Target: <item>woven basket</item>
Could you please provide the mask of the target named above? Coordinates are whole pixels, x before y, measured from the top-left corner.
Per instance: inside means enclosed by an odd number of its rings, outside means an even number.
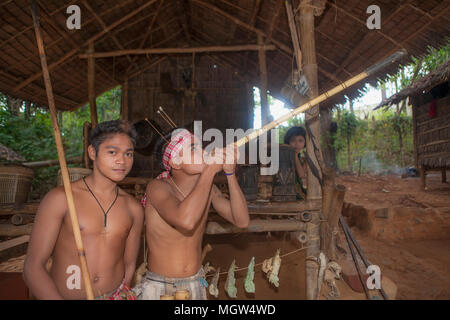
[[[31,185],[32,180],[34,175],[34,171],[29,168],[18,166],[0,166],[0,203],[4,204],[19,203],[23,203],[27,201],[28,195],[30,191]]]
[[[92,170],[90,169],[84,168],[70,167],[69,169],[68,167],[69,177],[70,181],[72,182],[80,179],[91,174]],[[63,184],[61,173],[60,169],[58,172],[57,182],[58,186],[62,186]]]

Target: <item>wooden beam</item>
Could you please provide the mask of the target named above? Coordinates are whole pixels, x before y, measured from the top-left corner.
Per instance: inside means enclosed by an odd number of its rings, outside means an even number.
[[[310,89],[310,98],[314,98],[318,96],[318,83],[317,66],[314,29],[314,15],[313,8],[310,4],[310,0],[300,0],[300,10],[297,19],[299,30],[301,47],[303,58],[303,71],[308,81]],[[309,126],[311,134],[307,134],[306,139],[306,151],[313,164],[320,170],[319,162],[320,152],[320,135],[319,106],[317,105],[305,113],[305,121]],[[308,300],[314,300],[319,289],[318,285],[318,264],[307,259],[306,264],[306,295]],[[307,234],[309,239],[307,245],[308,246],[307,253],[308,256],[318,258],[320,249],[319,221],[313,220],[308,224],[312,227],[307,228]],[[321,199],[321,187],[318,180],[312,173],[311,167],[307,165],[307,184],[308,188],[307,199],[312,200]],[[316,154],[314,146],[318,149],[319,156]]]
[[[368,37],[373,36],[373,32],[369,32],[364,35],[364,36],[359,42],[355,48],[353,48],[349,55],[346,58],[340,65],[334,73],[337,77],[342,70],[348,65],[349,62],[354,61],[356,55],[359,55],[360,48],[366,45],[364,42]],[[404,8],[406,4],[403,3],[398,6],[387,18],[383,20],[383,24],[388,22],[400,11]]]
[[[191,37],[188,26],[187,11],[187,4],[185,0],[176,0],[176,9],[177,15],[179,19],[178,19],[180,23],[186,38],[188,44],[190,47],[191,41]]]
[[[160,46],[165,43],[168,42],[169,42],[178,37],[182,32],[183,31],[179,30],[175,33],[174,33],[168,37],[165,37],[164,40],[161,41],[155,44],[155,46]],[[127,72],[126,75],[126,77],[130,78],[129,77],[130,72]],[[139,72],[139,71],[140,70],[136,71],[133,73]],[[148,57],[150,56],[147,56],[147,60],[149,60]],[[150,60],[149,63],[152,63]],[[138,67],[139,69],[139,65],[137,65]]]
[[[202,6],[215,12],[223,16],[237,24],[242,27],[248,30],[267,38],[266,34],[262,31],[248,24],[243,22],[231,15],[218,8],[213,5],[204,2],[200,0],[190,0],[194,3],[200,6]],[[281,42],[274,39],[272,39],[272,43],[278,47],[281,50],[291,55],[293,54],[292,49],[288,46]],[[317,55],[332,64],[338,67],[339,65],[331,60],[325,56],[317,53]],[[352,76],[351,73],[344,69],[344,70],[348,75]]]
[[[238,74],[238,76],[241,80],[245,79],[244,82],[248,81],[249,77],[248,78],[248,73],[247,71],[247,75],[244,76],[245,72],[242,72],[242,66],[236,64],[236,59],[230,59],[225,56],[226,55],[221,55],[220,58],[214,58],[211,54],[207,54],[210,58],[216,61],[222,61],[226,63],[218,63],[229,67],[233,68],[232,69],[241,71],[241,74]],[[197,30],[196,29],[196,33],[198,33],[209,41],[214,42],[215,39],[214,39],[210,36],[204,32]],[[204,42],[205,40],[193,34],[194,38],[201,42]]]
[[[5,237],[14,237],[26,235],[30,235],[34,224],[30,222],[30,224],[18,226],[15,226],[11,224],[0,224],[0,236]]]
[[[107,27],[103,20],[97,14],[89,4],[86,0],[82,0],[83,5],[89,10],[94,17],[104,30],[108,29],[107,28]],[[116,36],[109,33],[109,30],[106,32],[120,50],[124,49],[123,47],[116,37]],[[130,63],[131,61],[131,59],[128,55],[127,58]]]
[[[144,35],[144,36],[139,45],[139,49],[142,49],[146,42],[148,38],[152,31],[153,27],[155,23],[164,1],[165,0],[161,0],[158,6],[156,11],[153,16],[151,21]],[[138,57],[133,57],[133,58],[129,66],[126,70],[125,74],[128,74],[131,69],[133,66],[137,58]]]
[[[301,71],[302,67],[302,54],[300,48],[299,40],[296,27],[293,13],[292,4],[291,0],[286,0],[285,3],[286,11],[288,19],[288,22],[290,30],[292,42],[294,49],[294,54],[296,58],[297,66],[298,70]]]
[[[310,98],[314,98],[318,96],[319,91],[318,86],[317,64],[314,31],[314,19],[313,8],[308,5],[309,0],[301,0],[299,16],[297,16],[298,22],[297,27],[299,28],[301,48],[303,57],[303,70],[308,82],[310,89]],[[313,138],[309,135],[307,135],[306,149],[307,153],[317,168],[319,168],[318,162],[319,160],[315,152],[314,145],[315,144],[320,151],[320,125],[318,117],[319,113],[319,106],[315,106],[308,113],[306,111],[305,120],[310,123],[310,130],[314,137],[314,143],[313,145]],[[308,167],[308,199],[314,199],[321,198],[321,190],[318,179],[313,175],[309,165]]]
[[[90,42],[88,51],[90,55],[88,61],[88,91],[89,103],[91,123],[92,129],[97,125],[98,121],[97,108],[96,104],[95,83],[95,60],[92,55],[94,52],[94,42]]]
[[[150,0],[145,3],[139,7],[123,17],[117,21],[113,23],[106,28],[90,38],[81,45],[81,47],[87,45],[91,42],[93,42],[97,40],[108,32],[124,22],[128,20],[137,14],[157,1],[158,0]],[[79,52],[79,49],[73,49],[62,57],[48,66],[49,71],[53,70],[53,69],[69,59],[75,56],[76,53]],[[24,81],[13,89],[16,92],[42,76],[42,70],[29,77]]]
[[[256,22],[256,18],[260,9],[261,3],[262,1],[260,0],[256,0],[255,6],[250,18],[250,25],[254,27]],[[251,52],[246,52],[245,54],[244,63],[244,68],[243,68],[247,73],[248,71],[248,57],[250,53]],[[254,33],[247,35],[247,39],[250,40],[250,36]]]
[[[128,77],[124,82],[122,86],[122,96],[121,111],[121,115],[120,115],[122,120],[128,120],[129,118],[128,100],[128,96],[129,88]]]
[[[0,204],[0,216],[10,216],[16,214],[34,214],[36,213],[39,206],[39,202],[28,202],[30,203],[18,204]]]
[[[329,0],[328,1],[328,3],[337,9],[340,10],[348,16],[366,27],[367,27],[366,21],[364,21],[355,16],[351,13],[349,12],[345,9],[339,6],[335,3]],[[375,31],[382,36],[392,43],[396,46],[402,49],[405,49],[402,44],[392,38],[381,31],[376,29]],[[404,5],[404,4],[400,6],[401,7],[405,6]],[[386,21],[383,22],[386,23]]]
[[[128,79],[131,79],[137,76],[146,71],[159,64],[168,58],[167,57],[167,56],[158,59],[152,62],[148,65],[144,67],[141,67],[138,71],[133,73],[128,76]]]
[[[221,46],[198,47],[186,48],[159,48],[137,49],[130,49],[120,50],[108,52],[98,52],[91,54],[80,54],[79,57],[83,59],[91,57],[96,58],[101,58],[121,56],[130,54],[133,55],[161,54],[176,54],[191,53],[214,52],[222,52],[245,51],[263,51],[274,50],[277,48],[273,45],[269,45],[261,44],[256,45],[252,44],[247,45]]]
[[[27,162],[21,163],[21,165],[32,168],[36,168],[49,167],[59,165],[59,161],[60,160],[57,159],[53,160],[49,160],[39,161]],[[67,161],[68,164],[81,163],[82,163],[82,157],[78,156],[76,157],[68,158]]]
[[[29,235],[25,235],[13,239],[1,242],[0,243],[0,252],[17,246],[25,243],[29,242],[30,237]]]
[[[276,9],[274,13],[270,27],[268,33],[266,41],[266,43],[270,43],[273,34],[274,28],[278,20],[282,5],[284,0],[278,0],[277,2]]]
[[[14,33],[14,36],[11,37],[7,39],[0,43],[0,49],[7,43],[12,40],[13,40],[19,36],[32,29],[33,29],[33,26],[31,25],[18,32]],[[77,1],[73,1],[70,3],[68,3],[60,7],[52,12],[48,14],[48,19],[42,19],[42,21],[49,21],[55,19],[53,16],[57,13],[62,10],[66,10],[67,7],[73,4],[76,4]],[[130,2],[136,1],[134,0],[128,0],[126,1],[121,1],[118,5],[112,6],[105,10],[100,13],[100,17],[107,14],[113,10],[126,5]],[[92,18],[85,21],[83,21],[83,26],[86,26],[94,20],[96,19]],[[60,39],[64,38],[62,37],[54,41],[56,42]],[[53,45],[51,44],[47,47],[49,48]]]
[[[263,126],[271,121],[270,116],[270,111],[268,103],[267,92],[267,82],[268,84],[267,73],[266,56],[264,50],[259,50],[258,55],[260,75],[260,87],[261,109],[261,125]],[[261,35],[258,35],[258,44],[261,45],[265,42],[264,41]]]
[[[250,232],[290,231],[306,231],[306,224],[302,221],[287,219],[270,220],[256,219],[251,219],[247,228],[239,228],[230,223],[226,222],[222,222],[210,221],[208,222],[205,230],[205,234],[213,235],[220,234],[228,234]]]

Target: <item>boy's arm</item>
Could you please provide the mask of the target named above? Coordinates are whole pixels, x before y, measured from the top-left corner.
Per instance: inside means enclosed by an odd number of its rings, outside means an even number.
[[[45,267],[48,260],[52,253],[61,228],[62,223],[67,209],[67,202],[65,193],[62,188],[56,188],[49,192],[42,201],[36,214],[35,220],[24,265],[24,278],[27,285],[34,296],[38,299],[63,299],[57,289],[55,284],[49,275]]]
[[[217,165],[208,165],[202,172],[198,181],[192,192],[181,202],[176,198],[167,184],[158,180],[154,180],[149,183],[147,190],[148,201],[158,212],[161,217],[170,225],[184,233],[189,233],[193,231],[201,219],[205,210],[209,197],[214,176],[217,172],[221,170],[221,166]]]
[[[245,198],[234,174],[230,176],[227,176],[229,192],[230,192],[230,199],[227,199],[222,193],[217,186],[213,186],[212,204],[217,213],[225,219],[240,228],[247,228],[249,223],[250,218],[249,217],[247,203]]]
[[[249,217],[247,203],[235,175],[236,163],[239,157],[238,147],[234,146],[229,146],[225,151],[227,158],[225,158],[230,162],[223,165],[223,170],[227,177],[228,187],[230,195],[230,200],[226,199],[221,192],[216,186],[213,186],[212,204],[216,211],[224,218],[238,227],[243,228],[247,228],[249,223],[250,218]]]
[[[131,212],[133,216],[133,223],[128,235],[126,242],[124,255],[125,273],[125,282],[129,287],[133,278],[136,266],[136,262],[139,250],[140,244],[141,234],[143,226],[144,220],[144,214],[142,206],[139,202],[134,199],[129,199],[130,202]]]

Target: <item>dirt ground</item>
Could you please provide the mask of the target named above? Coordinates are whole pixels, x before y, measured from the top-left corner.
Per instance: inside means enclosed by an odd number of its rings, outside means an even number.
[[[445,232],[441,239],[433,239],[433,234],[429,235],[430,240],[425,237],[418,239],[378,239],[369,235],[356,226],[353,226],[352,231],[368,260],[381,268],[382,274],[394,281],[398,289],[396,299],[450,299],[450,232]],[[372,209],[399,207],[407,207],[412,211],[421,208],[439,215],[440,220],[429,221],[428,224],[445,224],[446,230],[450,231],[450,221],[449,216],[450,210],[450,183],[441,183],[441,173],[430,173],[427,177],[427,190],[420,190],[420,178],[409,178],[403,179],[399,176],[378,176],[364,175],[360,177],[350,176],[344,176],[338,177],[337,181],[347,187],[345,198],[346,202]],[[406,228],[409,221],[403,219],[400,223],[395,225],[396,229]]]

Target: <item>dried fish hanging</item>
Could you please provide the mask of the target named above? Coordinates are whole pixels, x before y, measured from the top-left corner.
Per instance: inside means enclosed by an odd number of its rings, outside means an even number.
[[[327,268],[325,272],[325,275],[324,280],[330,290],[327,295],[327,299],[330,300],[335,300],[339,298],[340,297],[340,293],[335,282],[335,279],[340,279],[341,273],[341,266],[337,263],[333,261],[328,263]]]
[[[278,275],[281,263],[280,253],[280,249],[277,249],[275,256],[269,259],[264,260],[262,267],[263,272],[266,273],[270,283],[277,287],[279,286],[279,280]]]
[[[215,270],[215,268],[213,266],[212,267],[208,261],[203,267],[203,270],[205,274],[206,275],[211,272],[214,272]]]
[[[225,285],[225,290],[230,298],[237,298],[237,289],[235,285],[236,282],[235,277],[235,272],[236,266],[235,261],[234,259],[228,271],[228,274],[227,279]]]
[[[248,293],[255,293],[254,275],[255,257],[252,257],[252,258],[248,266],[244,284],[245,291]]]
[[[216,298],[218,298],[219,294],[218,283],[220,275],[220,267],[218,267],[216,272],[209,286],[208,290],[210,294]]]
[[[316,300],[319,299],[320,294],[323,281],[324,277],[325,270],[327,266],[327,260],[323,252],[320,252],[318,260],[319,266],[318,282],[317,287],[317,293]]]

